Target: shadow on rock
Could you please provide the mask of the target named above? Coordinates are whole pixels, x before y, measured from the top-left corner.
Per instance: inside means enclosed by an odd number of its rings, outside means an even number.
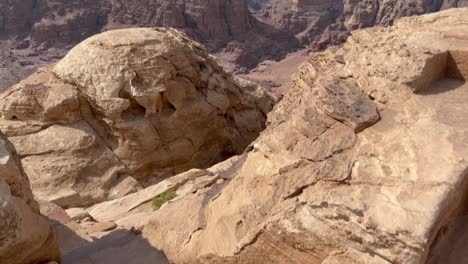
[[[169,262],[165,254],[150,245],[141,235],[134,231],[119,229],[108,234],[91,242],[84,239],[65,225],[57,224],[56,229],[63,256],[63,264],[96,264],[94,263],[104,264],[168,264]]]

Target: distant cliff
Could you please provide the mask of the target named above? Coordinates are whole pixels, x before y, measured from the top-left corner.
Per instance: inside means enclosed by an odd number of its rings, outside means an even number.
[[[332,1],[316,0],[271,0],[259,11],[254,15],[261,21],[279,30],[285,30],[293,34],[302,44],[306,45],[310,44],[313,49],[321,49],[326,47],[331,44],[339,44],[345,41],[350,31],[362,28],[371,27],[377,25],[389,26],[393,24],[395,20],[401,17],[425,14],[434,12],[453,7],[459,7],[468,6],[468,0],[380,0],[376,1],[360,0],[336,0]]]
[[[0,89],[13,84],[40,65],[46,64],[61,58],[71,47],[87,37],[110,29],[132,27],[172,27],[185,31],[194,39],[204,44],[210,53],[215,53],[223,64],[231,70],[244,71],[255,67],[259,62],[269,59],[278,60],[290,51],[310,46],[314,49],[321,49],[331,45],[343,43],[352,30],[378,25],[391,25],[397,18],[433,12],[451,7],[468,6],[468,0],[381,0],[377,1],[359,0],[238,0],[225,1],[181,0],[172,1],[162,0],[79,0],[75,1],[61,0],[24,0],[18,1],[0,0],[0,53],[8,53],[7,57],[0,58]]]

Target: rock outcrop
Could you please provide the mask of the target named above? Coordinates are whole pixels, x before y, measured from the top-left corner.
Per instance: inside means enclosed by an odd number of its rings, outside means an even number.
[[[121,0],[113,2],[112,11],[110,15],[110,23],[151,27],[158,26],[171,27],[181,29],[197,40],[203,43],[213,50],[222,48],[230,41],[244,35],[254,28],[253,19],[249,12],[246,0],[222,1],[203,1],[199,0],[167,1],[161,0],[157,1],[145,0]]]
[[[232,155],[241,153],[258,135],[265,126],[266,115],[272,108],[274,100],[259,87],[244,81],[236,80],[219,67],[200,45],[176,30],[154,29],[122,29],[108,32],[89,38],[71,50],[67,56],[56,64],[42,69],[17,85],[5,91],[0,97],[0,128],[10,139],[17,149],[36,196],[64,207],[82,206],[128,194],[142,188],[136,180],[142,182],[160,177],[167,177],[191,168],[205,168]]]
[[[395,19],[405,16],[417,15],[452,7],[462,7],[467,5],[467,0],[440,0],[424,1],[420,0],[402,1],[398,0],[360,1],[343,0],[335,1],[301,0],[242,0],[220,1],[182,0],[175,1],[159,0],[81,0],[77,1],[57,0],[25,0],[12,2],[8,0],[0,0],[0,41],[9,44],[4,47],[0,44],[0,49],[13,50],[17,63],[0,67],[0,78],[12,78],[11,73],[19,74],[18,68],[43,66],[60,58],[75,44],[94,34],[111,29],[140,26],[151,27],[174,27],[187,33],[191,37],[205,45],[209,51],[216,54],[224,66],[235,72],[244,72],[255,67],[264,60],[279,60],[287,53],[303,47],[324,48],[330,44],[341,44],[346,38],[351,30],[376,25],[391,25]],[[26,71],[20,77],[11,80],[15,83],[26,76]],[[0,89],[6,88],[10,81],[4,84],[0,83]],[[5,63],[0,57],[0,65]]]
[[[451,259],[461,259],[458,254],[463,254],[463,240],[456,231],[467,215],[466,206],[468,186],[468,121],[467,116],[468,84],[468,9],[453,9],[436,14],[403,19],[390,28],[379,27],[355,32],[344,46],[313,54],[296,75],[293,87],[269,116],[270,125],[234,164],[216,172],[213,180],[187,192],[178,191],[178,196],[153,213],[142,234],[156,248],[163,250],[173,263],[427,263],[438,263],[437,258],[454,254]]]
[[[325,1],[315,0],[271,0],[258,12],[255,15],[259,20],[276,28],[293,34],[303,43],[311,46],[314,50],[326,48],[330,44],[334,45],[343,43],[346,39],[351,31],[354,30],[378,25],[383,26],[388,26],[401,17],[419,15],[434,12],[453,7],[461,7],[466,6],[468,2],[464,1],[437,0],[433,1],[409,0],[411,1],[402,0],[357,1],[353,0]]]
[[[249,7],[254,10],[259,10],[264,7],[265,4],[269,2],[269,0],[248,0]]]
[[[54,234],[48,220],[39,214],[39,207],[33,196],[28,179],[24,172],[18,157],[13,146],[6,138],[3,134],[0,134],[0,228],[1,232],[0,237],[0,263],[5,264],[46,263],[49,261],[60,261],[60,254]]]
[[[32,0],[16,1],[0,0],[0,34],[1,38],[10,37],[20,40],[25,40],[20,48],[34,47],[38,47],[43,50],[52,47],[66,47],[74,44],[93,34],[99,33],[107,22],[107,15],[110,11],[111,7],[110,2],[106,0],[82,0],[78,1],[56,0]]]

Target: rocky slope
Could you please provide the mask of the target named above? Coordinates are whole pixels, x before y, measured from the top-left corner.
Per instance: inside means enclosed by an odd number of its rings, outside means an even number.
[[[467,253],[462,246],[466,235],[457,227],[466,217],[468,154],[468,120],[466,115],[468,94],[468,9],[454,9],[436,14],[403,19],[390,28],[377,28],[355,32],[344,46],[314,54],[301,68],[294,81],[294,86],[269,116],[270,125],[242,156],[229,165],[188,183],[177,191],[177,197],[152,214],[143,229],[143,235],[156,248],[163,250],[171,261],[178,263],[265,263],[439,263],[448,259],[458,260]]]
[[[60,254],[54,234],[48,220],[39,214],[39,207],[33,196],[28,179],[24,172],[18,157],[13,146],[6,138],[3,134],[0,134],[0,228],[1,232],[0,239],[0,263],[5,264],[44,263],[55,260],[60,261]]]
[[[85,0],[75,1],[53,0],[29,0],[12,3],[7,0],[0,0],[0,40],[5,43],[9,43],[8,49],[15,48],[15,56],[19,62],[23,61],[32,62],[36,65],[46,64],[52,57],[62,56],[63,52],[87,37],[105,30],[138,26],[153,27],[159,26],[176,28],[184,31],[196,40],[206,45],[210,52],[222,52],[223,56],[228,62],[243,66],[252,67],[265,56],[270,56],[278,57],[284,53],[285,48],[291,48],[294,42],[284,36],[280,38],[276,32],[259,25],[250,14],[246,0],[220,1],[183,0],[175,1],[117,0],[105,0],[93,1]],[[37,58],[39,52],[41,58]]]
[[[1,0],[0,9],[4,12],[0,13],[0,32],[2,37],[15,37],[19,39],[25,38],[31,43],[24,43],[24,46],[43,47],[57,47],[73,45],[91,35],[99,32],[106,28],[137,26],[155,27],[160,26],[177,28],[184,30],[194,38],[207,44],[209,48],[216,49],[224,46],[227,42],[248,32],[253,28],[253,20],[248,10],[247,2],[243,0],[227,1],[212,1],[208,2],[197,0],[159,1],[135,0],[102,0],[94,1],[84,0],[76,1],[54,0],[29,0],[11,3],[7,0]]]
[[[67,263],[83,263],[89,259],[101,263],[115,263],[116,257],[130,264],[153,263],[337,263],[401,263],[456,264],[466,262],[467,220],[468,120],[466,115],[468,95],[468,25],[467,8],[398,21],[392,28],[375,28],[355,32],[344,46],[313,54],[294,77],[294,86],[269,116],[271,124],[244,153],[205,170],[190,170],[132,194],[87,208],[66,210],[77,221],[66,224],[89,243],[82,247],[61,250]],[[167,197],[155,207],[153,201],[160,201],[161,197]],[[60,242],[68,242],[64,235],[60,235]],[[131,257],[138,248],[138,259]]]
[[[223,47],[233,39],[244,35],[254,28],[253,21],[248,9],[247,2],[242,0],[228,1],[208,1],[195,0],[173,1],[127,0],[122,0],[118,1],[113,1],[110,17],[110,23],[116,23],[124,25],[149,26],[159,26],[172,27],[185,30],[191,36],[197,40],[203,42],[212,50],[216,50]]]
[[[468,9],[454,9],[431,15],[403,19],[390,28],[375,28],[354,32],[344,46],[313,54],[295,75],[293,87],[269,116],[269,126],[243,153],[207,169],[193,169],[130,194],[86,208],[55,209],[41,210],[44,214],[65,224],[56,227],[65,263],[109,263],[124,262],[129,264],[156,263],[405,263],[462,263],[467,260],[466,247],[468,232],[465,223],[467,218],[468,120],[466,116],[468,95]],[[86,41],[55,67],[53,77],[44,70],[49,82],[59,82],[61,91],[71,86],[98,116],[106,113],[106,98],[115,104],[116,97],[95,95],[96,100],[88,102],[90,93],[111,91],[112,85],[130,76],[130,87],[145,83],[145,78],[136,83],[124,68],[113,75],[121,78],[105,79],[99,62],[87,63],[93,67],[77,67],[75,71],[59,65],[70,65],[87,58],[85,50],[91,50],[100,56],[106,52],[123,47],[122,42],[129,37],[141,44],[140,39],[132,35],[132,29],[121,36],[111,32]],[[4,115],[14,119],[20,132],[35,126],[24,126],[25,107],[15,119],[8,112]],[[73,100],[43,100],[48,97],[46,92],[35,94],[38,103],[54,101],[69,102],[61,106],[73,106]],[[155,109],[129,90],[139,110]],[[58,134],[50,134],[40,145],[48,147],[53,138],[66,138]],[[25,94],[47,88],[31,85]],[[115,116],[106,116],[100,121],[114,128],[110,118]],[[78,188],[89,179],[75,178]],[[45,107],[48,119],[54,115],[51,107]],[[109,89],[95,89],[104,82]],[[87,78],[89,69],[93,72],[92,82]],[[52,146],[70,148],[63,142]],[[101,47],[103,53],[97,52],[93,43]],[[140,38],[149,37],[137,29]],[[120,194],[126,193],[126,189],[118,188]],[[142,47],[155,45],[153,40]],[[64,133],[75,134],[71,128]],[[49,153],[34,152],[40,156]]]
[[[10,139],[17,149],[36,196],[64,207],[87,205],[124,195],[141,188],[137,180],[145,184],[148,179],[164,178],[194,167],[205,168],[243,150],[265,127],[266,115],[271,109],[275,101],[259,87],[250,83],[235,79],[224,71],[200,45],[176,30],[154,29],[123,29],[108,32],[89,38],[71,50],[67,56],[56,64],[45,67],[18,84],[5,91],[0,97],[0,128]]]
[[[255,16],[261,21],[272,26],[277,29],[293,33],[300,42],[306,45],[311,45],[312,49],[321,49],[326,48],[329,44],[335,45],[344,42],[352,30],[378,25],[385,26],[392,25],[398,18],[434,12],[447,8],[468,6],[468,1],[463,0],[459,1],[441,0],[426,1],[418,0],[403,1],[397,0],[364,1],[346,0],[326,1],[308,0],[270,0]]]
[[[461,7],[467,4],[466,0],[402,1],[356,1],[268,0],[203,1],[199,0],[158,1],[138,0],[100,0],[96,1],[84,0],[77,1],[55,0],[32,0],[16,1],[0,0],[0,50],[13,50],[13,63],[2,57],[0,71],[0,88],[5,88],[17,82],[37,66],[45,65],[60,58],[74,45],[91,35],[110,29],[140,26],[151,27],[157,26],[172,27],[185,31],[193,38],[207,46],[209,51],[218,55],[220,61],[230,70],[241,72],[253,68],[266,59],[281,59],[287,52],[310,45],[315,48],[323,48],[330,44],[338,44],[343,42],[351,30],[376,25],[388,25],[400,17],[437,11],[442,8]],[[25,71],[17,70],[26,67]],[[255,16],[250,15],[255,11]]]
[[[254,10],[259,10],[263,8],[269,1],[270,0],[248,0],[249,7]]]

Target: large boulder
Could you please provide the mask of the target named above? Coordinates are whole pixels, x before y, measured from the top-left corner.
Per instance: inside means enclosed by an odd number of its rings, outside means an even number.
[[[70,51],[68,55],[56,64],[46,67],[4,92],[0,97],[0,129],[6,133],[16,147],[32,184],[34,193],[40,198],[67,207],[87,205],[104,200],[118,192],[121,196],[140,188],[134,179],[141,182],[159,177],[166,177],[193,168],[205,168],[232,155],[241,153],[258,135],[265,126],[266,115],[272,108],[274,100],[259,87],[244,81],[236,80],[222,69],[199,44],[189,39],[186,35],[175,30],[141,28],[110,31],[87,39]],[[129,182],[135,189],[121,192]]]
[[[0,239],[0,263],[9,264],[18,264],[41,263],[51,261],[60,261],[60,254],[53,230],[46,218],[40,215],[39,211],[39,207],[33,196],[28,179],[24,172],[18,157],[13,146],[6,138],[3,134],[0,134],[0,228],[1,232]]]
[[[387,29],[379,27],[355,32],[344,46],[315,54],[301,66],[294,80],[294,86],[269,116],[270,125],[237,161],[228,168],[216,174],[218,180],[201,186],[176,198],[153,213],[143,230],[143,234],[153,246],[164,251],[173,263],[427,263],[462,263],[466,258],[466,244],[468,233],[463,226],[467,218],[468,168],[468,84],[468,9],[453,9],[436,14],[404,19]]]

